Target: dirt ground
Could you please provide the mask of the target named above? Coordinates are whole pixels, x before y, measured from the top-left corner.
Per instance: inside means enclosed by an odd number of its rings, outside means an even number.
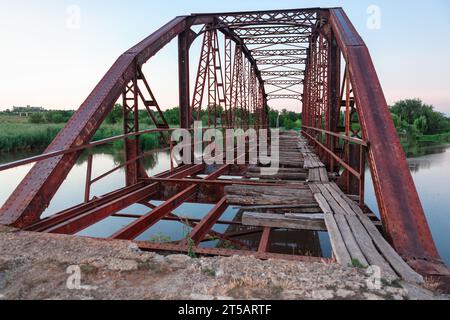
[[[372,281],[366,270],[355,268],[345,268],[336,264],[322,263],[305,263],[282,261],[261,261],[251,257],[209,258],[192,258],[182,255],[163,256],[153,253],[141,252],[133,243],[125,241],[99,241],[92,239],[21,232],[0,226],[0,299],[106,299],[121,300],[164,299],[221,300],[244,299],[357,299],[361,300],[448,299],[448,296],[440,295],[421,287],[401,282],[377,281],[381,286],[373,286],[376,282]],[[432,289],[434,285],[429,283],[428,287]]]

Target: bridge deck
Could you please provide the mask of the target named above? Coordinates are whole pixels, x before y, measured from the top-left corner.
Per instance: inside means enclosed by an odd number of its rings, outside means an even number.
[[[423,278],[413,270],[397,253],[384,238],[373,221],[360,209],[359,205],[342,192],[336,183],[330,181],[333,177],[328,173],[326,168],[314,151],[310,149],[306,141],[298,133],[282,133],[280,140],[280,164],[281,168],[278,174],[273,176],[262,176],[258,174],[260,168],[250,167],[245,176],[276,182],[273,186],[229,186],[225,188],[229,205],[239,205],[244,213],[242,221],[244,225],[265,228],[265,237],[269,238],[271,228],[280,228],[321,231],[326,230],[330,237],[334,256],[338,263],[345,265],[360,264],[366,266],[379,266],[383,278],[392,280],[399,277],[408,281],[422,282]]]
[[[413,270],[388,243],[378,229],[380,223],[373,214],[361,209],[353,197],[343,193],[335,182],[336,176],[330,173],[315,152],[301,135],[295,132],[281,132],[279,144],[279,169],[275,175],[265,173],[261,167],[228,165],[209,168],[203,164],[182,166],[151,178],[144,179],[136,185],[108,194],[41,220],[24,229],[30,231],[54,233],[75,234],[109,217],[119,217],[131,219],[130,224],[111,235],[110,239],[133,240],[162,220],[179,222],[192,228],[192,232],[183,240],[170,243],[151,243],[147,241],[135,241],[141,249],[168,252],[193,252],[204,255],[252,255],[262,259],[282,259],[318,262],[323,260],[320,250],[313,256],[273,253],[270,246],[276,236],[275,230],[286,229],[290,232],[297,230],[328,232],[335,260],[342,265],[378,266],[384,279],[402,278],[409,281],[422,282],[423,278]],[[184,218],[172,212],[186,202],[216,204],[202,220]],[[146,206],[151,210],[145,215],[125,214],[119,212],[137,203]],[[239,212],[233,221],[220,220],[228,207],[237,207]],[[217,247],[207,248],[200,245],[212,238],[220,240]],[[229,225],[228,230],[223,234],[212,229],[216,224]],[[239,238],[246,235],[256,235],[255,239],[246,242]],[[295,241],[302,241],[303,234],[295,234]],[[152,205],[152,200],[164,201],[160,206]],[[225,177],[237,175],[242,178],[229,180]],[[311,243],[319,244],[317,233]],[[232,244],[233,250],[219,244]]]

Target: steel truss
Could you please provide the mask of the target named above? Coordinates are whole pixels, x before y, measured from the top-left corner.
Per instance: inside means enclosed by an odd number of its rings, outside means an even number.
[[[178,44],[180,126],[191,131],[194,120],[205,120],[211,128],[268,128],[268,99],[301,99],[303,110],[303,132],[331,171],[344,172],[339,182],[349,193],[357,194],[364,206],[364,174],[367,162],[371,172],[384,227],[388,239],[407,262],[423,275],[449,275],[437,251],[394,126],[392,122],[386,101],[368,50],[343,10],[338,8],[326,9],[304,9],[252,12],[201,14],[177,17],[119,57],[43,155],[0,166],[1,171],[32,163],[36,163],[0,210],[0,224],[41,232],[73,234],[109,217],[120,214],[121,210],[140,202],[152,210],[112,235],[112,239],[134,239],[163,219],[176,219],[173,210],[193,198],[205,185],[218,201],[208,215],[198,221],[185,221],[194,228],[189,238],[194,241],[194,251],[205,255],[254,255],[261,258],[308,259],[304,257],[281,256],[267,252],[271,229],[264,228],[259,246],[250,251],[228,234],[214,234],[211,228],[220,218],[227,206],[224,195],[215,189],[219,177],[237,170],[236,166],[225,166],[207,169],[205,164],[185,165],[151,178],[183,180],[159,207],[152,207],[149,203],[167,182],[150,180],[144,171],[141,162],[149,154],[140,149],[139,137],[145,134],[160,134],[166,143],[171,131],[142,71],[142,65],[176,37]],[[86,183],[85,202],[45,219],[41,216],[84,150],[124,139],[126,160],[124,164],[92,180],[92,157],[89,161]],[[90,141],[120,97],[124,112],[124,135],[97,142]],[[121,167],[125,167],[127,187],[96,198],[90,198],[90,186]],[[190,51],[193,40],[202,35],[203,39],[195,84],[191,93],[190,80]],[[208,234],[232,241],[243,250],[203,249],[198,247]],[[176,244],[156,245],[140,243],[140,247],[150,250],[187,252],[187,239]],[[145,107],[156,128],[145,131],[139,131],[139,104]],[[207,172],[206,178],[197,183],[188,179]],[[305,64],[305,70],[294,69],[290,64]],[[204,26],[197,35],[191,26]],[[266,93],[266,85],[279,89]],[[341,63],[346,65],[345,73],[341,74]],[[303,93],[292,88],[301,85]],[[273,66],[261,71],[260,65]]]

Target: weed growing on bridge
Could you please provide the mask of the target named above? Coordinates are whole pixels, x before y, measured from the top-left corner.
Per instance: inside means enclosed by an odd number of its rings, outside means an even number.
[[[162,233],[158,233],[158,234],[152,236],[149,240],[149,242],[154,243],[160,244],[165,243],[171,242],[171,237],[166,235]]]
[[[352,267],[362,269],[366,269],[367,267],[368,266],[364,266],[358,259],[352,259],[351,264]]]

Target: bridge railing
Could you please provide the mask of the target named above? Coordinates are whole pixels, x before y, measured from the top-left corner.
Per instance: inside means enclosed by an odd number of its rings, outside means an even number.
[[[358,194],[360,207],[363,209],[366,205],[365,200],[365,182],[367,153],[368,151],[369,145],[366,141],[343,134],[307,126],[302,126],[302,133],[310,139],[316,146],[319,153],[324,152],[328,159],[329,171],[334,172],[336,163],[346,170],[346,174],[350,174],[358,180],[359,190]],[[359,146],[359,167],[356,169],[339,154],[334,150],[343,148],[344,144],[343,141]],[[330,141],[329,147],[326,145],[327,141]],[[347,178],[347,183],[350,181]]]
[[[327,24],[319,25],[313,37],[310,48],[305,78],[304,123],[308,128],[303,132],[314,143],[345,168],[346,176],[354,176],[359,179],[360,193],[364,193],[362,186],[364,179],[362,173],[366,157],[362,150],[366,149],[368,161],[378,205],[386,235],[400,255],[421,274],[444,274],[448,272],[438,253],[404,153],[389,111],[385,97],[368,49],[356,30],[343,10],[339,8],[329,9]],[[340,119],[341,107],[345,107],[345,124],[346,148],[344,152],[345,162],[338,160],[333,149],[332,131],[338,132],[342,129]],[[351,144],[355,142],[352,137],[360,138],[370,144],[370,147],[360,145],[360,172],[354,170],[355,165],[349,166],[349,161],[359,158],[356,151]],[[344,79],[341,84],[341,56],[345,66]],[[324,144],[317,138],[318,134],[325,134],[328,138]],[[359,125],[354,124],[356,118]]]

